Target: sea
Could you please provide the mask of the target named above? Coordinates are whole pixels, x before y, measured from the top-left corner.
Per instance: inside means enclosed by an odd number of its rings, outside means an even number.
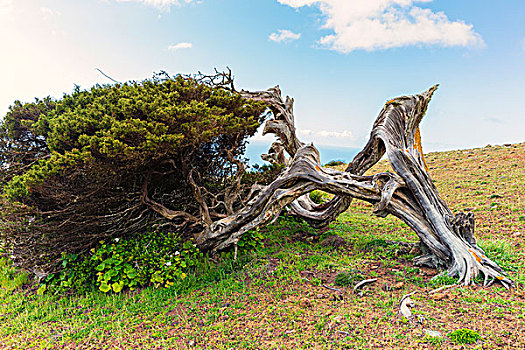
[[[325,164],[331,161],[341,161],[348,164],[361,149],[348,147],[339,147],[319,145],[315,145],[320,152],[321,164]],[[266,153],[270,147],[270,143],[258,142],[252,142],[248,144],[245,155],[249,160],[249,165],[256,165],[254,164],[262,165],[268,163],[261,159],[260,155]]]

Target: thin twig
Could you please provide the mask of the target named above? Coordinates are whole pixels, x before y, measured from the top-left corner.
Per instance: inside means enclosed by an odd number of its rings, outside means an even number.
[[[326,288],[330,290],[336,291],[340,291],[340,289],[328,286],[324,284],[322,285],[325,289]]]
[[[112,78],[106,74],[101,70],[99,68],[95,68],[96,70],[104,76],[109,79],[115,83],[120,83],[118,84],[122,83]]]
[[[446,285],[433,290],[428,292],[428,294],[433,294],[447,289],[452,288],[459,286],[458,284],[454,284],[450,285]]]

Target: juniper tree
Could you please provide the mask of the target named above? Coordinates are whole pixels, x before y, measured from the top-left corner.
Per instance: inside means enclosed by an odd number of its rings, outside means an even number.
[[[97,86],[87,91],[78,90],[58,100],[46,99],[30,104],[16,103],[5,118],[1,143],[2,181],[6,207],[16,216],[3,222],[3,236],[20,260],[42,263],[60,250],[82,251],[102,237],[120,236],[154,227],[174,230],[187,239],[192,239],[202,250],[212,252],[234,247],[245,233],[274,219],[285,207],[315,228],[324,228],[349,206],[354,198],[372,203],[377,216],[395,215],[417,232],[424,255],[414,260],[416,264],[447,267],[449,276],[457,276],[460,283],[471,284],[480,273],[485,276],[485,284],[498,281],[507,287],[513,285],[502,269],[485,255],[474,239],[474,219],[471,213],[454,214],[440,196],[427,169],[421,145],[419,126],[437,85],[420,94],[396,98],[387,102],[374,123],[368,143],[343,172],[321,166],[317,149],[311,144],[305,144],[296,136],[292,98],[283,98],[278,87],[259,92],[235,91],[230,72],[207,76],[169,78],[165,75],[138,83]],[[263,158],[273,163],[268,177],[246,172],[244,153],[246,141],[265,120],[264,133],[274,133],[278,139]],[[364,175],[385,153],[394,171],[368,176]],[[333,200],[320,204],[314,203],[307,194],[314,190],[322,190],[334,194]]]

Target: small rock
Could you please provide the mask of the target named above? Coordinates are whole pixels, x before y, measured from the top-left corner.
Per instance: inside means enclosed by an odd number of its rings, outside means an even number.
[[[395,289],[399,289],[403,288],[404,284],[404,282],[397,282],[394,286]]]
[[[188,343],[188,346],[194,346],[195,345],[195,341],[194,340],[190,340]]]
[[[312,306],[312,305],[311,301],[307,298],[302,298],[300,302],[300,306],[304,308],[308,308]]]
[[[441,293],[436,293],[431,296],[431,298],[434,300],[441,300],[445,298],[445,294]]]
[[[318,299],[323,299],[324,297],[324,295],[322,294],[317,294],[316,297]]]
[[[331,235],[331,236],[326,237],[321,243],[322,246],[327,247],[332,247],[336,248],[341,247],[346,245],[346,243],[345,239],[339,236],[335,235]]]
[[[514,232],[513,234],[512,232],[512,237],[516,237],[515,238],[522,236],[522,233],[520,232]]]
[[[423,331],[426,336],[431,337],[437,338],[441,338],[443,337],[441,333],[439,331],[435,331],[427,329],[424,329]]]

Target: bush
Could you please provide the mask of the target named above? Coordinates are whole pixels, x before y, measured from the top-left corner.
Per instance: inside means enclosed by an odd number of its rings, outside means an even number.
[[[263,244],[264,236],[262,232],[261,234],[259,227],[254,229],[247,232],[241,237],[237,244],[238,247],[243,251],[247,252],[255,250],[264,247],[264,242]]]
[[[472,344],[474,343],[481,338],[480,334],[478,332],[468,329],[458,329],[448,334],[448,337],[453,341],[460,344]]]
[[[216,219],[241,206],[238,193],[229,190],[238,188],[238,180],[245,172],[243,156],[247,138],[254,134],[264,120],[266,107],[263,103],[245,99],[238,93],[187,77],[159,75],[149,80],[112,85],[96,86],[86,91],[78,89],[56,100],[47,98],[30,103],[14,102],[0,126],[0,182],[3,194],[0,222],[0,240],[5,242],[17,265],[31,266],[39,265],[48,270],[60,260],[60,251],[69,255],[88,252],[101,240],[108,242],[115,238],[128,238],[130,234],[143,235],[149,227],[163,227],[167,225],[185,241],[202,230],[202,207],[206,205],[212,218]]]
[[[182,242],[175,233],[148,232],[128,240],[116,238],[109,242],[101,241],[99,245],[84,256],[63,253],[61,261],[62,271],[48,275],[38,291],[43,294],[46,290],[63,293],[67,291],[82,292],[95,288],[105,293],[110,292],[118,293],[127,288],[132,290],[139,287],[153,286],[158,287],[168,287],[186,278],[188,272],[202,258],[202,254],[191,241]]]
[[[364,279],[364,277],[361,273],[357,271],[351,270],[352,271],[347,271],[337,274],[334,281],[337,286],[348,286],[360,281]]]
[[[345,163],[343,161],[339,160],[332,160],[330,161],[324,165],[327,166],[332,166],[332,167],[336,166],[345,165]]]
[[[310,192],[309,196],[312,201],[317,204],[321,204],[329,200],[330,199],[330,195],[327,193],[320,190],[315,190],[311,192]]]

